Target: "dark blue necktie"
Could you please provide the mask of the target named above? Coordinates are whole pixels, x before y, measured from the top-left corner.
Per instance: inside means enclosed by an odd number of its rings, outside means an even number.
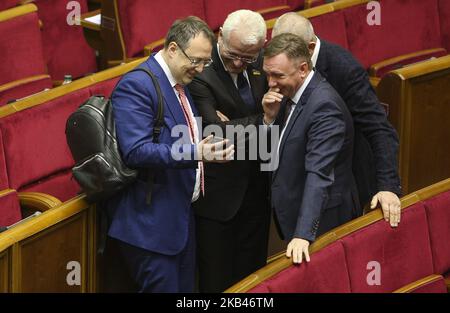
[[[237,81],[237,85],[239,93],[242,99],[247,106],[249,110],[253,112],[255,109],[255,101],[253,97],[252,92],[249,85],[247,80],[244,76],[242,71],[242,73],[238,74]]]

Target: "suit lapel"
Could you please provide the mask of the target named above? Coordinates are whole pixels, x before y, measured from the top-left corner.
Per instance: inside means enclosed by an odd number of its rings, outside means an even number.
[[[154,58],[152,55],[146,62],[147,65],[152,72],[157,76],[160,86],[162,94],[166,104],[165,108],[166,107],[171,114],[177,125],[185,124],[183,125],[187,125],[184,115],[177,97],[169,81],[162,68]]]
[[[267,91],[266,84],[266,78],[262,70],[258,69],[258,66],[253,66],[251,63],[246,70],[248,75],[251,88],[254,99],[255,99],[256,109],[257,112],[262,112],[263,110],[262,105],[259,103],[263,94]],[[257,62],[259,65],[262,61],[261,57]]]
[[[278,160],[280,161],[284,150],[285,144],[298,118],[302,112],[304,108],[304,106],[308,105],[308,101],[312,93],[318,84],[323,78],[319,73],[315,72],[311,80],[300,98],[288,123],[284,132],[282,140],[281,139],[278,155]],[[276,170],[272,177],[273,181],[276,176],[277,172]]]
[[[324,40],[321,39],[321,44],[316,64],[315,68],[326,80],[327,78],[328,65],[326,55],[328,47],[328,43]]]

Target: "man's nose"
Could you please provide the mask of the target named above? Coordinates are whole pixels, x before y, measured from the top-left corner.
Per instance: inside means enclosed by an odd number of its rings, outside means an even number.
[[[270,88],[276,87],[277,83],[276,80],[269,76],[268,79],[268,84]]]

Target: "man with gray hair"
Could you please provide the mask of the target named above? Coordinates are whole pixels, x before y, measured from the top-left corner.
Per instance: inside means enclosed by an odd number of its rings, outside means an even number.
[[[219,167],[205,164],[205,196],[200,198],[195,204],[199,276],[199,291],[204,292],[220,292],[266,264],[269,227],[270,223],[270,210],[268,202],[268,181],[267,172],[261,172],[259,160],[235,160]],[[261,50],[266,40],[266,26],[261,14],[247,10],[238,10],[229,15],[220,30],[217,44],[214,45],[212,54],[213,64],[194,79],[188,87],[203,120],[204,125],[217,125],[225,129],[227,125],[248,126],[262,124],[262,113],[261,100],[267,89],[267,83],[262,68]]]
[[[309,20],[296,13],[291,12],[283,15],[277,19],[273,29],[272,36],[276,36],[285,33],[292,33],[297,35],[307,42],[313,64],[316,70],[321,73],[342,97],[352,115],[355,131],[353,171],[357,182],[359,197],[362,207],[371,200],[371,209],[375,208],[379,201],[383,212],[385,220],[390,222],[392,227],[396,227],[400,221],[400,201],[398,197],[401,193],[400,179],[398,173],[397,157],[398,153],[398,137],[396,131],[388,121],[385,113],[369,81],[367,73],[353,56],[346,50],[339,46],[320,39],[315,35],[313,27]]]

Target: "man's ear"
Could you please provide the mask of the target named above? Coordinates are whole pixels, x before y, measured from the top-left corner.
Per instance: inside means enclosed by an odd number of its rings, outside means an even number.
[[[305,79],[309,71],[310,70],[307,62],[305,61],[301,63],[300,66],[299,71],[300,69],[300,74],[303,79]]]
[[[170,42],[167,49],[167,52],[170,57],[174,57],[175,54],[178,48],[178,45],[174,42]]]
[[[309,42],[308,47],[309,53],[310,51],[310,56],[312,56],[316,45],[316,42],[311,42],[313,41]]]

